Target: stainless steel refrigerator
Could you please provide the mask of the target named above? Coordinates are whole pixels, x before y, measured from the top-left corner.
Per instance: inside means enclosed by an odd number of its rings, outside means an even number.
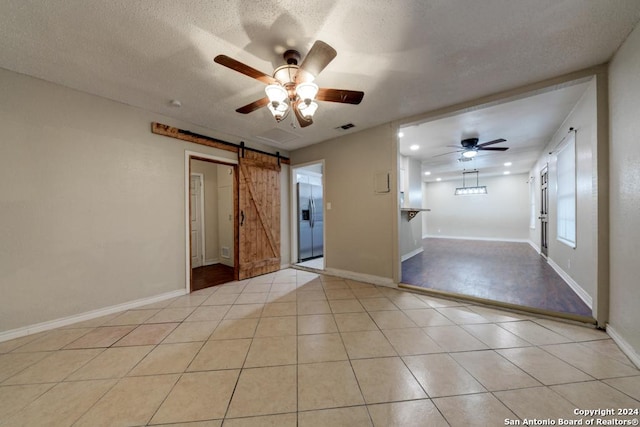
[[[298,262],[323,256],[323,211],[322,186],[303,183],[297,183],[298,213]]]

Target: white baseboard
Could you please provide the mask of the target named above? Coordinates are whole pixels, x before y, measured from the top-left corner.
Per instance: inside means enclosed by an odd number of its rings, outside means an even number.
[[[422,237],[422,239],[428,238],[430,236],[427,234],[423,234]]]
[[[457,236],[435,235],[427,235],[422,238],[431,238],[446,239],[469,240],[487,241],[508,242],[525,243],[529,243],[529,239],[521,239],[503,238],[497,237],[499,238],[487,237],[477,237]]]
[[[92,319],[111,314],[135,308],[187,294],[185,289],[181,289],[154,296],[140,299],[95,310],[90,311],[83,313],[36,324],[2,332],[0,332],[0,342],[9,340],[53,329]]]
[[[403,262],[412,257],[421,253],[425,250],[424,249],[423,247],[420,247],[406,254],[401,257],[401,261]]]
[[[206,266],[217,264],[221,261],[217,258],[215,259],[211,259],[205,260],[203,265]]]
[[[286,269],[291,267],[291,264],[287,263],[288,264],[281,264],[280,269]]]
[[[591,309],[592,307],[592,297],[572,278],[557,264],[550,258],[546,258],[548,263],[560,276],[572,289],[580,298]]]
[[[388,287],[397,288],[397,284],[390,278],[372,275],[337,269],[331,268],[325,268],[324,273],[335,276],[357,281]]]
[[[606,325],[606,331],[608,334],[619,347],[622,351],[631,361],[639,370],[640,368],[640,354],[618,333],[616,329],[609,324]]]
[[[529,239],[528,242],[532,247],[538,254],[541,254],[541,249],[536,243]]]

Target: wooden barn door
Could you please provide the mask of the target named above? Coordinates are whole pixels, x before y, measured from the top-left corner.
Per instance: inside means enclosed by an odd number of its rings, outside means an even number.
[[[280,270],[280,166],[276,158],[249,151],[246,151],[244,156],[239,157],[239,210],[240,214],[239,237],[239,280],[244,279]]]

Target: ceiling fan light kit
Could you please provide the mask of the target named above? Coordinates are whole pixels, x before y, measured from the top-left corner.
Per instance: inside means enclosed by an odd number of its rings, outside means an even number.
[[[300,112],[303,116],[304,118],[310,120],[313,116],[318,108],[318,104],[314,102],[299,101],[301,102],[298,104],[298,108]]]
[[[352,104],[358,105],[364,97],[364,92],[339,89],[319,88],[313,81],[317,75],[336,57],[337,53],[332,47],[318,39],[313,45],[302,63],[298,65],[301,57],[300,53],[294,50],[288,50],[283,55],[286,64],[276,68],[272,77],[225,55],[219,55],[214,58],[215,62],[226,67],[267,84],[265,89],[266,97],[239,108],[235,111],[246,115],[266,105],[278,123],[288,116],[288,112],[292,109],[302,128],[313,123],[313,117],[318,108],[316,100],[321,101]]]

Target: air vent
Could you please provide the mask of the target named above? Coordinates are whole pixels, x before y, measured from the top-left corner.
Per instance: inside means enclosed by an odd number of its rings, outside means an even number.
[[[229,259],[230,257],[230,248],[228,247],[222,247],[221,250],[221,256],[224,258]]]
[[[335,129],[338,130],[347,130],[352,128],[356,126],[352,123],[348,123],[341,126],[336,127]]]

